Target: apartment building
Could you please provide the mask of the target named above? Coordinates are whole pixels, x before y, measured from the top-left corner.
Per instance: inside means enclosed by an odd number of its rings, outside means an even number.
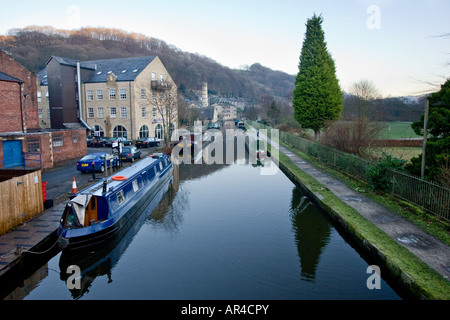
[[[78,62],[67,58],[53,57],[47,62],[46,72],[42,71],[38,74],[40,85],[40,93],[41,101],[39,106],[42,128],[49,121],[64,124],[72,122],[77,117],[88,126],[94,136],[119,137],[126,137],[134,141],[142,137],[155,137],[163,140],[165,128],[172,130],[176,128],[178,123],[176,101],[177,87],[159,58],[155,56],[140,57],[98,60]],[[44,95],[49,94],[49,100]],[[81,96],[80,102],[77,96]],[[49,101],[49,107],[45,104]]]

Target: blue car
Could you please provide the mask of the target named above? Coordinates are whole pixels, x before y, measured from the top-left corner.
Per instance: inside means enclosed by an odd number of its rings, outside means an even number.
[[[92,164],[94,164],[95,171],[104,173],[105,169],[105,155],[107,162],[107,167],[110,168],[112,164],[112,166],[117,166],[118,159],[111,154],[99,153],[92,153],[94,154],[89,154],[82,158],[81,160],[77,161],[77,170],[83,173],[86,172],[92,172]]]

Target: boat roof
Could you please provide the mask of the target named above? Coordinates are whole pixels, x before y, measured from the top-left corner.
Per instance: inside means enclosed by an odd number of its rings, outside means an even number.
[[[119,181],[110,179],[114,176],[122,176],[128,179],[132,178],[143,171],[154,163],[158,162],[159,159],[151,158],[153,157],[148,156],[117,172],[115,174],[101,180],[95,184],[79,192],[82,194],[88,193],[97,196],[102,196],[103,183],[106,179],[107,183],[107,192],[114,190],[125,181]]]

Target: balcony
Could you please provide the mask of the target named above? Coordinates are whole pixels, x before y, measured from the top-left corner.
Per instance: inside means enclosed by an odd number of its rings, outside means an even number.
[[[161,81],[151,81],[151,86],[152,90],[161,91],[170,90],[171,88],[171,84],[167,82]]]

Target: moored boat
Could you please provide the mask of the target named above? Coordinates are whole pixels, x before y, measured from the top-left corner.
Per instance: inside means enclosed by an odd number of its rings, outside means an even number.
[[[137,213],[139,209],[151,201],[158,192],[162,185],[173,177],[173,166],[168,155],[156,154],[145,158],[107,178],[79,192],[68,202],[61,218],[60,225],[57,232],[59,239],[58,244],[61,249],[70,250],[81,249],[101,243],[117,233],[131,216]]]

